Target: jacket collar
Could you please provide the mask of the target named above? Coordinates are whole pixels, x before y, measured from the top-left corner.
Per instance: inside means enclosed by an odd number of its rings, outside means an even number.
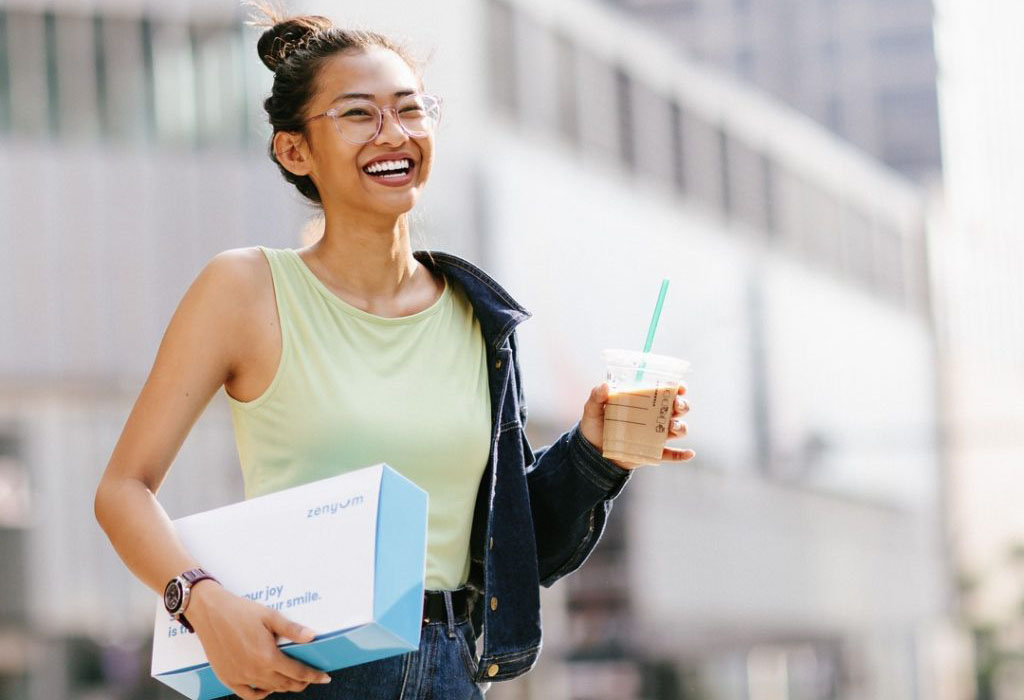
[[[414,257],[427,268],[438,271],[451,278],[455,279],[466,292],[479,322],[485,339],[496,349],[500,348],[517,325],[530,318],[532,314],[513,299],[510,294],[480,268],[465,260],[449,253],[434,251],[418,250],[413,253]]]

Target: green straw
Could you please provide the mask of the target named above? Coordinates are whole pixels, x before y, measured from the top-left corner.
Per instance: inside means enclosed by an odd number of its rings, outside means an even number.
[[[649,327],[643,351],[645,353],[649,353],[652,346],[654,337],[660,317],[669,282],[669,278],[663,278],[659,294],[652,318]],[[643,370],[646,364],[644,360],[638,370],[635,379],[636,382],[641,382],[643,375]]]

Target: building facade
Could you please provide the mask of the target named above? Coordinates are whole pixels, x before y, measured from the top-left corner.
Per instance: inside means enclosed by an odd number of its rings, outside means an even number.
[[[933,4],[931,0],[880,2],[876,0],[771,0],[607,0],[666,36],[694,59],[764,90],[803,113],[886,164],[916,180],[931,183],[939,179],[941,164],[933,25]]]
[[[601,348],[639,346],[662,277],[672,280],[654,350],[691,359],[693,464],[644,467],[615,506],[607,536],[581,571],[544,593],[545,654],[533,673],[489,691],[494,698],[939,698],[941,686],[934,641],[946,618],[934,369],[924,238],[925,200],[917,187],[771,99],[679,58],[671,46],[600,4],[578,0],[457,0],[422,8],[388,0],[337,19],[410,39],[415,51],[428,57],[427,88],[446,97],[432,182],[413,219],[414,246],[447,249],[478,261],[535,315],[520,331],[531,443],[541,446],[577,420],[590,387],[602,380]],[[0,489],[0,529],[4,566],[0,642],[26,651],[4,657],[0,675],[12,698],[72,697],[95,684],[109,694],[137,692],[146,671],[145,648],[155,598],[122,566],[91,516],[92,494],[178,300],[205,262],[219,250],[246,245],[296,246],[310,213],[264,154],[269,133],[259,109],[271,77],[255,56],[256,36],[234,3],[149,4],[107,1],[84,10],[68,2],[5,4],[0,11],[0,231],[6,251],[0,283],[6,332],[0,338]],[[240,474],[223,392],[196,423],[158,497],[173,517],[241,498]],[[332,16],[336,8],[308,2],[303,8]]]
[[[1024,667],[1019,660],[1024,649],[1024,619],[1020,604],[1024,591],[1019,565],[1024,552],[1024,523],[1018,497],[1022,490],[1019,467],[1024,459],[1024,370],[1019,359],[1024,353],[1024,288],[1019,271],[1024,267],[1024,211],[1019,196],[1024,186],[1021,164],[1024,142],[1018,125],[1024,118],[1024,98],[1020,78],[1024,62],[1024,49],[1013,38],[1014,28],[1024,21],[1024,8],[1015,3],[991,1],[971,6],[937,1],[936,35],[941,71],[940,89],[945,167],[943,201],[936,207],[930,231],[939,325],[949,472],[950,522],[960,589],[960,613],[974,640],[978,697],[1013,699],[1024,685]]]

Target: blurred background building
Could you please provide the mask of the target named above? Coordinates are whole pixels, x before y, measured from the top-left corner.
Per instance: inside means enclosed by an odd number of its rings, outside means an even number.
[[[384,0],[356,8],[309,1],[291,6],[407,38],[427,63],[427,88],[446,97],[433,180],[413,218],[413,246],[451,250],[480,263],[535,315],[520,331],[531,443],[543,446],[577,420],[590,387],[602,379],[601,348],[639,347],[662,276],[673,279],[654,350],[691,359],[691,464],[644,468],[616,503],[606,537],[581,571],[544,592],[545,653],[533,674],[491,688],[488,698],[651,698],[896,700],[971,697],[966,658],[949,623],[955,608],[945,536],[948,493],[939,410],[948,394],[931,316],[932,211],[922,187],[881,161],[925,179],[939,161],[891,161],[882,138],[858,148],[770,95],[687,58],[632,13],[589,0],[451,0],[426,6]],[[0,7],[0,289],[0,601],[0,699],[173,697],[146,675],[155,595],[129,575],[92,518],[92,493],[152,362],[163,331],[187,285],[216,251],[255,244],[297,248],[311,212],[264,154],[270,133],[260,106],[272,77],[255,56],[256,31],[243,25],[244,13],[234,1],[163,3],[6,0]],[[173,517],[240,499],[241,483],[227,403],[218,393],[185,442],[159,498]],[[891,118],[918,123],[921,93]],[[844,24],[834,22],[837,46],[845,47]]]
[[[1024,511],[1021,507],[1021,467],[1024,463],[1024,288],[1024,206],[1020,197],[1024,189],[1024,134],[1024,46],[1014,37],[1024,18],[1024,5],[990,0],[967,6],[954,1],[940,0],[937,4],[936,38],[939,56],[943,146],[945,156],[944,201],[934,211],[930,229],[943,370],[943,404],[948,407],[946,431],[950,468],[951,519],[961,596],[961,617],[974,638],[980,698],[1021,698],[1024,689]]]
[[[934,42],[932,0],[902,0],[891,2],[868,0],[604,0],[623,8],[670,40],[678,49],[695,60],[756,86],[802,112],[887,165],[919,181],[938,180],[941,167]]]

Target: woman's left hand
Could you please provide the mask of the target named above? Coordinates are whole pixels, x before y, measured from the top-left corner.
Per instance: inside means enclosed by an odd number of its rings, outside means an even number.
[[[584,407],[583,416],[580,422],[581,434],[600,452],[603,446],[604,412],[610,389],[607,381],[593,389]],[[669,424],[668,440],[687,435],[687,426],[681,419],[689,410],[689,403],[685,400],[686,386],[681,384],[676,395],[672,417]],[[695,456],[694,450],[664,447],[661,461],[688,461]],[[612,459],[611,462],[624,469],[631,470],[644,465],[624,462]]]

